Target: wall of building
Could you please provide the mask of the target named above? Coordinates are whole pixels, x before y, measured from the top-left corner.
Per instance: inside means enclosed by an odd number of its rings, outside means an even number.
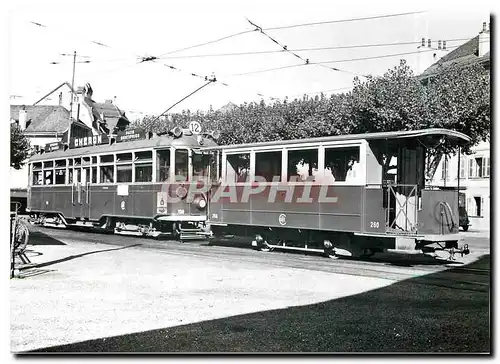
[[[490,143],[483,142],[473,148],[473,155],[460,155],[460,168],[458,164],[458,156],[449,156],[445,162],[445,157],[443,157],[437,169],[431,184],[437,186],[450,186],[457,187],[458,183],[457,172],[460,172],[460,189],[465,187],[466,207],[469,218],[471,224],[470,229],[475,230],[490,230],[490,177],[492,173],[490,154]]]

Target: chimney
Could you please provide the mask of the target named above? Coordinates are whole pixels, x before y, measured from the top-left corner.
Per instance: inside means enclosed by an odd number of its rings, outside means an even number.
[[[19,126],[21,130],[25,130],[27,125],[27,120],[28,118],[26,110],[24,106],[23,108],[19,110]]]
[[[487,23],[483,21],[483,26],[482,30],[479,34],[478,41],[478,56],[481,57],[490,51],[490,31],[488,27],[487,29]]]
[[[444,40],[443,43],[443,50],[446,50],[446,40]]]
[[[63,105],[62,104],[62,96],[63,98],[62,93],[61,91],[59,94],[59,106]]]
[[[421,47],[425,47],[425,38],[422,38],[421,41]]]
[[[428,39],[428,48],[431,48],[431,39]]]
[[[441,50],[441,42],[443,41],[439,40],[438,43],[438,50]]]

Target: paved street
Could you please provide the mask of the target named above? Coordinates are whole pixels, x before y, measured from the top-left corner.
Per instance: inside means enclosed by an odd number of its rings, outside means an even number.
[[[204,242],[185,243],[52,229],[34,228],[28,254],[35,267],[21,271],[22,279],[11,279],[11,351],[18,352],[34,350],[52,351],[213,352],[241,351],[254,352],[323,351],[327,352],[404,351],[431,352],[489,352],[489,238],[467,232],[466,239],[473,253],[463,259],[466,266],[454,263],[452,267],[419,260],[389,258],[377,261],[335,260],[311,255],[276,252],[262,253],[243,247],[228,247],[228,242],[209,246]]]

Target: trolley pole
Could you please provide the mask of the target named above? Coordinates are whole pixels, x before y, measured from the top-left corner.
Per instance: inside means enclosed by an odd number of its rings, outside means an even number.
[[[70,112],[69,122],[68,133],[68,144],[69,146],[71,135],[71,131],[73,114],[72,113],[73,109],[74,91],[74,81],[75,75],[76,55],[76,51],[74,51],[73,60],[73,71],[72,76],[71,93]]]

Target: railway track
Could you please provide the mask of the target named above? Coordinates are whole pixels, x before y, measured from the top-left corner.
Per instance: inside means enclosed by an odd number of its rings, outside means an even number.
[[[37,227],[36,229],[56,239],[70,243],[96,243],[121,246],[133,244],[142,244],[137,248],[154,249],[160,254],[165,254],[233,262],[240,264],[263,265],[268,267],[301,269],[307,271],[320,271],[330,273],[381,278],[397,281],[416,278],[418,283],[437,285],[462,289],[484,290],[489,288],[489,282],[490,270],[485,268],[472,268],[465,266],[450,265],[437,261],[412,261],[413,257],[392,257],[378,258],[371,260],[363,260],[348,258],[332,259],[312,254],[296,253],[276,251],[272,252],[259,252],[243,246],[227,246],[227,242],[214,242],[209,245],[207,241],[184,243],[168,240],[160,241],[147,238],[111,235],[91,232],[77,232],[70,230],[63,230]],[[441,272],[438,282],[431,274]]]

